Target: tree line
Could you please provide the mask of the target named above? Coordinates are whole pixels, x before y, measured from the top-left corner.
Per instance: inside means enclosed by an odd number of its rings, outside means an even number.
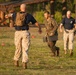
[[[67,10],[71,10],[73,14],[74,13],[73,15],[75,17],[75,12],[76,10],[75,10],[75,3],[76,3],[76,0],[50,0],[47,2],[38,3],[38,4],[30,4],[30,5],[27,5],[27,10],[29,13],[33,14],[40,23],[43,23],[43,13],[45,10],[48,10],[49,12],[51,12],[52,15],[53,16],[55,15],[55,18],[57,20],[57,22],[60,22],[61,19],[63,15],[64,16]],[[3,3],[3,2],[11,2],[11,1],[15,1],[15,0],[0,0],[0,3]],[[16,1],[19,1],[19,0],[16,0]],[[17,10],[18,10],[18,7]],[[39,16],[39,15],[41,15]],[[20,1],[21,1],[21,0]],[[59,16],[58,16],[59,15]]]
[[[74,7],[75,9],[75,2],[76,4],[75,0],[48,0],[50,1],[48,2],[44,2],[42,3],[29,5],[30,9],[34,6],[33,10],[35,11],[39,10],[38,11],[42,9],[49,8],[49,5],[48,6],[48,7],[45,5],[49,4],[51,4],[49,2],[51,1],[55,1],[55,10],[57,11],[61,11],[62,9],[62,2],[65,1],[67,2],[67,8],[73,12],[75,12]],[[21,1],[19,0],[0,0],[0,3],[6,2],[17,1]]]

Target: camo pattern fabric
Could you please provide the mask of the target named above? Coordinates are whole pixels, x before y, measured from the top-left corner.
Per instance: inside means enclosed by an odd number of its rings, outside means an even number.
[[[30,33],[26,30],[24,31],[16,31],[15,34],[15,43],[16,49],[14,57],[14,61],[15,59],[17,62],[22,54],[22,62],[26,62],[24,63],[28,62],[28,51],[30,43]]]

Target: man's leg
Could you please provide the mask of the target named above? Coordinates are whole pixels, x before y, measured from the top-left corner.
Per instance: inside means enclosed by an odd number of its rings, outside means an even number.
[[[60,51],[59,47],[55,46],[56,42],[57,41],[53,41],[54,45],[54,50],[56,55],[59,56],[59,49]]]
[[[57,56],[59,56],[60,52],[59,54],[60,50],[59,52],[60,48],[56,46]]]
[[[24,31],[23,33],[22,46],[22,58],[23,68],[26,69],[27,68],[28,56],[28,52],[30,41],[30,36],[28,31]]]
[[[53,56],[56,56],[56,49],[55,45],[56,41],[50,41],[49,40],[48,45],[50,48],[53,54]]]
[[[16,66],[20,66],[19,65],[18,61],[21,55],[21,39],[20,32],[16,31],[15,34],[15,43],[16,49],[14,57],[14,63]]]
[[[70,34],[64,31],[64,36],[63,34],[64,40],[64,49],[66,55],[67,53],[68,46],[69,36],[68,35]]]
[[[74,33],[69,33],[69,44],[70,56],[73,56],[73,45],[74,37]]]

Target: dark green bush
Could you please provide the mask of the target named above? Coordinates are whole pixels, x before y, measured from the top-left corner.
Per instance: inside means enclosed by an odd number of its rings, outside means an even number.
[[[44,11],[39,11],[41,12],[36,12],[35,15],[36,20],[40,23],[43,23],[44,19]]]
[[[59,13],[58,10],[55,14],[55,18],[58,24],[59,23],[60,23],[62,19],[62,15],[60,11]]]
[[[44,12],[45,11],[39,11],[41,12],[36,12],[35,15],[36,20],[40,23],[43,23],[44,21],[44,14],[43,16]],[[62,19],[62,14],[61,13],[57,11],[55,14],[55,18],[58,23],[60,23]]]

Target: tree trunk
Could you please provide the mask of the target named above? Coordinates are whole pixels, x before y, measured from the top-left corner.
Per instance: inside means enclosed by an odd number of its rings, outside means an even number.
[[[55,9],[55,0],[50,0],[50,7],[51,17],[53,17],[54,19]]]
[[[1,20],[4,20],[5,16],[5,13],[1,11],[0,15],[1,14],[0,16]]]
[[[67,1],[66,0],[62,0],[62,17],[64,18],[66,16],[67,8]]]
[[[14,24],[13,20],[10,19],[10,21],[9,26],[12,27],[14,26]]]
[[[75,5],[75,14],[76,12],[76,3]]]

